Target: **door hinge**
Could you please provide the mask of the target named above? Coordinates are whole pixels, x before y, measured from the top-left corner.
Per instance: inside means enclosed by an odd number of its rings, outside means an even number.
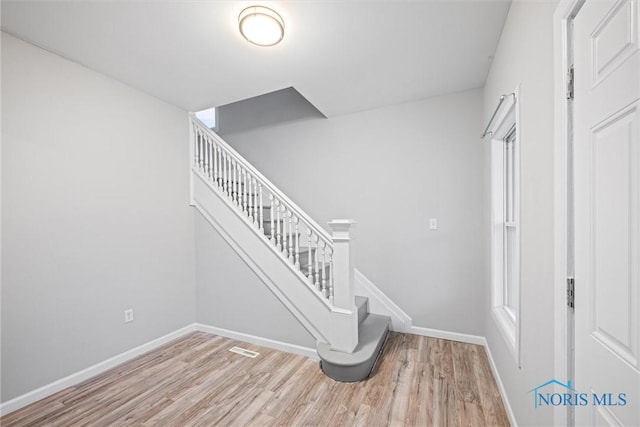
[[[570,100],[574,100],[574,66],[573,64],[569,67],[567,77],[567,89],[566,98]]]
[[[567,305],[568,307],[573,309],[575,306],[575,281],[573,277],[568,277],[567,280]]]

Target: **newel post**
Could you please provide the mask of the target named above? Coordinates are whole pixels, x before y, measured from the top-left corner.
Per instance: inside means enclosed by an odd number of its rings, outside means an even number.
[[[356,222],[351,219],[335,219],[327,223],[332,231],[333,250],[334,299],[333,302],[334,306],[341,309],[350,310],[354,309],[353,280],[353,271],[352,254],[350,250],[350,229]]]

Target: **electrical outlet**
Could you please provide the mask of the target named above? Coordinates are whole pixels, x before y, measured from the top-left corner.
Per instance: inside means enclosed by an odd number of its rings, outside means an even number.
[[[432,230],[437,230],[438,226],[438,223],[436,218],[430,218],[429,221],[429,229]]]
[[[131,309],[127,309],[124,311],[125,323],[133,322],[132,321],[134,320],[134,316],[133,309],[129,308]]]

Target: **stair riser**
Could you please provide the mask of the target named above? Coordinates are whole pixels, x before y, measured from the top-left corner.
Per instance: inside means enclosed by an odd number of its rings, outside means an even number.
[[[375,350],[367,360],[357,364],[348,366],[332,363],[322,358],[320,364],[322,371],[328,376],[336,381],[345,382],[355,382],[367,379],[373,370],[378,359],[381,353],[389,331],[387,326],[380,336]]]
[[[369,313],[368,300],[368,298],[364,298],[360,299],[360,297],[356,297],[356,305],[358,312],[358,323],[361,324]]]

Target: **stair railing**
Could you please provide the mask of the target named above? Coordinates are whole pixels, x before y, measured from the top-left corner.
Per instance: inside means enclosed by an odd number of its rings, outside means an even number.
[[[350,220],[333,220],[329,224],[334,234],[329,234],[231,147],[219,136],[191,114],[190,119],[192,168],[236,208],[239,214],[270,242],[273,249],[288,262],[293,270],[304,278],[308,285],[332,310],[349,312],[353,310],[353,271],[349,249],[349,228],[354,222]]]

